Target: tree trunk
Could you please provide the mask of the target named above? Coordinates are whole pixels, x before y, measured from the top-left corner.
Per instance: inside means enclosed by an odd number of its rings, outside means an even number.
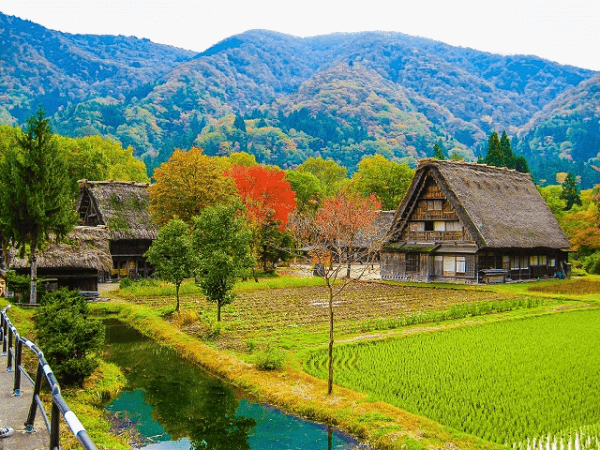
[[[221,320],[221,305],[220,301],[217,301],[217,321],[220,322]]]
[[[31,271],[30,275],[31,281],[30,288],[31,286],[30,295],[30,305],[35,305],[37,302],[37,248],[36,250],[37,240],[33,239],[31,247]]]
[[[329,303],[330,325],[330,336],[328,352],[328,362],[329,366],[328,383],[328,390],[327,394],[329,395],[332,393],[333,377],[333,356],[334,334],[334,324],[333,295],[333,287],[328,282],[329,294]]]
[[[180,303],[179,294],[180,284],[176,284],[176,310],[174,311],[179,312],[180,310]]]
[[[256,269],[254,266],[252,269],[252,274],[254,279],[257,284],[259,281],[256,274]]]

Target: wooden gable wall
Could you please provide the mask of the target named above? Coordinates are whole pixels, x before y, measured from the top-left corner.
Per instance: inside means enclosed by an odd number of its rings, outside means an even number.
[[[101,225],[105,225],[102,221],[97,205],[90,194],[88,189],[84,189],[79,204],[78,212],[80,216],[79,224],[83,226],[88,226],[93,227]]]
[[[473,241],[468,231],[453,208],[450,202],[446,198],[434,179],[428,176],[416,200],[411,213],[408,218],[407,223],[401,234],[400,240],[413,242],[450,241]]]

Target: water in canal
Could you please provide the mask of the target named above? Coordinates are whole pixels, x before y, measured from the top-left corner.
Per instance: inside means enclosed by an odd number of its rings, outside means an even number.
[[[115,320],[106,321],[107,359],[121,367],[127,378],[127,389],[106,408],[121,418],[126,418],[132,421],[143,440],[148,442],[143,448],[149,450],[209,449],[214,450],[351,450],[359,444],[355,439],[320,424],[305,421],[286,414],[272,407],[252,401],[236,389],[177,356],[174,351],[160,347],[131,328]]]

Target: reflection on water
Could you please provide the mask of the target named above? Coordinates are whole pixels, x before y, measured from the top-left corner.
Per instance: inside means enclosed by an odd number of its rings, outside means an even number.
[[[177,357],[174,351],[160,347],[125,325],[117,321],[106,321],[107,359],[120,366],[127,378],[127,390],[107,406],[108,410],[132,421],[141,436],[152,442],[144,449],[161,450],[179,449],[252,450],[308,449],[313,450],[327,449],[346,450],[354,448],[359,442],[350,437],[331,430],[325,426],[305,421],[283,413],[277,409],[245,399],[240,392],[197,367]]]

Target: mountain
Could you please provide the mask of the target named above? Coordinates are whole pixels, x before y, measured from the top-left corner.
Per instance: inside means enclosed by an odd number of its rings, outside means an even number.
[[[0,120],[4,123],[22,123],[40,103],[52,114],[67,105],[77,103],[93,97],[110,95],[121,96],[155,79],[196,54],[193,52],[153,43],[148,40],[122,36],[75,35],[53,31],[29,21],[0,13],[0,99]]]
[[[511,136],[526,136],[525,128],[543,116],[553,102],[597,75],[594,71],[558,64],[533,56],[501,56],[398,33],[376,32],[353,33],[301,38],[264,30],[253,30],[225,39],[204,52],[192,56],[189,52],[130,38],[112,37],[116,41],[144,45],[149,59],[143,63],[143,52],[116,52],[106,43],[111,37],[72,36],[49,31],[28,22],[28,27],[39,27],[38,33],[58,34],[56,39],[67,39],[73,55],[92,55],[105,58],[118,73],[103,80],[97,71],[91,70],[96,79],[87,81],[89,94],[76,97],[68,89],[63,92],[74,98],[54,110],[53,125],[56,131],[71,136],[102,134],[134,147],[135,154],[152,167],[167,159],[175,147],[186,148],[200,144],[208,154],[221,154],[241,150],[255,152],[258,161],[292,167],[313,154],[331,158],[353,169],[362,156],[377,152],[413,164],[416,159],[431,155],[433,144],[438,143],[447,153],[454,152],[472,160],[484,149],[489,132],[506,130]],[[44,53],[38,48],[45,43],[31,33],[11,52]],[[12,120],[9,113],[21,122],[23,117],[15,114],[16,96],[11,93],[4,114],[0,108],[0,121]],[[239,129],[234,125],[236,116],[246,119],[247,129]],[[152,58],[167,53],[159,67]],[[13,60],[2,57],[11,67],[6,72],[14,71]],[[85,61],[92,65],[97,60],[89,56]],[[60,84],[52,73],[46,78]],[[71,78],[84,75],[71,70]],[[531,158],[540,158],[536,152],[529,152]],[[140,74],[130,75],[135,68]]]
[[[571,172],[581,176],[583,182],[582,187],[588,188],[600,182],[600,73],[574,87],[563,93],[549,103],[522,128],[518,135],[517,150],[533,162],[532,167],[540,179],[545,179],[549,182],[555,182],[556,172]]]

